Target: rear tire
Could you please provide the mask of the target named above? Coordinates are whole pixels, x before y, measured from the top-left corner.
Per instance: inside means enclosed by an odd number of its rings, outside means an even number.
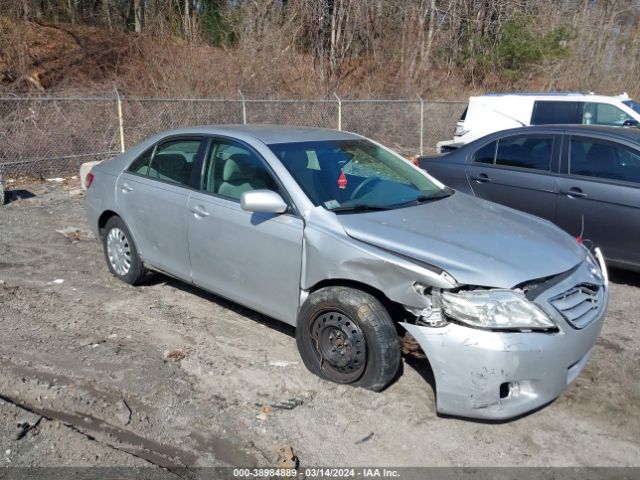
[[[103,242],[103,248],[107,265],[112,274],[119,279],[131,285],[136,285],[140,283],[146,274],[146,270],[139,255],[131,234],[128,228],[122,219],[117,216],[113,216],[107,221],[104,229]]]
[[[339,383],[352,385],[376,391],[382,390],[393,380],[400,366],[400,346],[396,329],[388,312],[376,298],[365,292],[352,288],[335,286],[323,288],[311,294],[301,307],[296,330],[296,341],[302,359],[306,367],[313,373],[324,379]]]

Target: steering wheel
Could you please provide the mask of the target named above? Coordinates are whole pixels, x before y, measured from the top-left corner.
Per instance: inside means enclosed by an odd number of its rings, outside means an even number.
[[[381,178],[375,177],[369,177],[357,186],[356,188],[350,196],[351,201],[352,200],[356,200],[354,199],[358,198],[358,194],[362,191],[365,186],[374,182],[379,182]]]

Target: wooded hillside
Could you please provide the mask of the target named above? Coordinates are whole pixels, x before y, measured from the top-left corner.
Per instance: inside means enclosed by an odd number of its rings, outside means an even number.
[[[347,97],[415,97],[464,98],[471,92],[525,90],[587,90],[616,94],[624,91],[640,97],[640,2],[634,0],[186,0],[6,0],[0,19],[0,86],[6,92],[76,91],[88,93],[112,88],[113,81],[129,95],[230,96],[240,89],[248,95],[279,97],[330,95],[334,90]]]

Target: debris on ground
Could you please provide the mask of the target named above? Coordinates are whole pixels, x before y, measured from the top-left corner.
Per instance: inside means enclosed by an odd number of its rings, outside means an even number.
[[[372,432],[370,433],[361,439],[355,442],[356,445],[362,444],[372,439],[374,435],[374,432]]]
[[[63,279],[55,279],[55,280],[48,282],[47,281],[47,285],[52,285],[54,284],[59,285],[63,283],[64,283],[65,280]]]
[[[83,194],[83,190],[81,189],[71,189],[73,190],[69,190],[68,193],[71,196],[79,196]]]
[[[28,432],[35,429],[39,424],[43,417],[29,412],[24,412],[19,418],[17,424],[19,430],[16,436],[16,440],[20,440],[26,436]]]
[[[278,468],[285,469],[297,469],[299,466],[299,461],[298,457],[294,453],[292,447],[288,446],[278,448],[278,458],[277,462],[278,464]]]
[[[132,412],[130,408],[124,399],[120,399],[116,405],[116,412],[115,417],[121,424],[126,425],[130,423]]]
[[[289,398],[289,399],[275,403],[265,404],[256,403],[255,406],[262,406],[262,414],[258,415],[258,418],[264,419],[269,412],[274,409],[287,410],[292,410],[297,407],[302,405],[304,403],[302,399],[296,398]],[[264,418],[260,417],[264,413]]]
[[[284,401],[275,403],[270,405],[271,408],[286,410],[292,410],[297,407],[303,405],[303,400],[298,398],[291,398]]]
[[[55,231],[61,234],[73,243],[80,241],[81,237],[81,232],[80,228],[71,226]]]
[[[270,367],[271,366],[280,367],[286,367],[290,365],[296,365],[300,362],[294,361],[273,361],[269,362]]]
[[[268,405],[263,405],[262,408],[261,413],[255,417],[261,420],[266,420],[267,417],[271,411],[271,407]]]
[[[61,183],[65,180],[64,179],[59,177],[54,177],[56,178],[47,178],[46,181],[49,182]]]
[[[165,351],[164,355],[165,359],[174,362],[178,362],[184,359],[190,353],[190,349],[187,347],[180,347],[170,351]]]

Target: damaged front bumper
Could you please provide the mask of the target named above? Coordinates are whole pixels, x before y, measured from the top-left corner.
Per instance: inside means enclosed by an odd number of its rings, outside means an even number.
[[[534,301],[558,326],[558,331],[553,333],[537,332],[505,332],[476,329],[454,323],[441,327],[431,327],[405,323],[402,324],[421,346],[431,365],[435,377],[437,409],[439,413],[482,419],[506,419],[521,415],[546,404],[558,397],[579,374],[586,364],[602,327],[607,306],[608,290],[605,266],[601,264],[604,277],[596,278],[586,262],[571,275],[539,295]],[[585,293],[585,301],[591,302],[586,322],[577,323],[570,312],[563,311],[560,305],[571,305],[581,298],[569,296],[576,290],[586,285],[597,286],[595,296],[587,298]]]

